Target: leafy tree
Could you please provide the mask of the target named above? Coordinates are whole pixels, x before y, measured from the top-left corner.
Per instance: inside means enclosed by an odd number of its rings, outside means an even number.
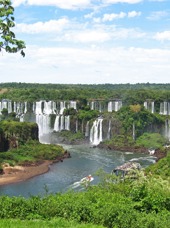
[[[25,48],[25,44],[22,40],[18,40],[15,38],[15,34],[12,30],[12,29],[15,25],[14,20],[14,15],[13,17],[14,11],[14,9],[10,0],[0,0],[0,52],[3,48],[6,52],[11,53],[15,53],[19,51],[22,51],[20,52],[23,57],[25,56],[25,54],[23,50]]]
[[[143,135],[139,137],[136,141],[136,145],[148,148],[155,148],[155,149],[163,147],[163,146],[166,142],[166,139],[158,133],[144,133]]]

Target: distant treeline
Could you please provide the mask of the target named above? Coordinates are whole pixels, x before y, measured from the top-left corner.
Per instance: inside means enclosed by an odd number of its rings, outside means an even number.
[[[47,83],[49,84],[31,83],[24,83],[18,82],[20,83],[14,82],[10,82],[12,83],[0,83],[0,88],[7,88],[26,89],[34,88],[45,89],[71,89],[88,89],[107,90],[132,90],[145,89],[149,89],[156,90],[154,89],[163,90],[170,90],[170,83],[162,84],[164,83],[157,83],[159,84],[153,83],[140,83],[132,84],[128,83],[124,84],[108,84],[110,83],[102,84],[55,84]]]
[[[121,99],[124,105],[137,104],[142,104],[149,99],[155,102],[157,108],[159,109],[160,102],[166,101],[170,101],[170,84],[152,84],[148,83],[128,84],[52,84],[20,83],[11,83],[0,83],[0,99],[9,99],[15,101],[31,101],[46,100],[76,100],[81,102],[79,103],[86,104],[90,100],[104,100],[105,101]]]

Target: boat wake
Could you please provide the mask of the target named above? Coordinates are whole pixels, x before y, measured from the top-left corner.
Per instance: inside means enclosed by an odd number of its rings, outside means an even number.
[[[70,187],[73,189],[84,186],[85,187],[86,187],[90,184],[89,183],[93,181],[95,179],[91,176],[93,175],[89,175],[83,178],[79,181],[73,183]]]

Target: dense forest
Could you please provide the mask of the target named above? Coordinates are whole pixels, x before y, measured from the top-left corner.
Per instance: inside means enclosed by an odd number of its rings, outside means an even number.
[[[47,100],[78,100],[82,101],[87,100],[92,100],[96,99],[100,100],[121,99],[125,105],[136,104],[141,104],[148,99],[154,100],[156,104],[162,101],[170,100],[170,84],[148,84],[150,83],[142,84],[112,84],[90,85],[81,85],[70,84],[66,85],[58,84],[40,84],[18,83],[0,83],[0,99],[8,99],[18,101],[24,101]]]

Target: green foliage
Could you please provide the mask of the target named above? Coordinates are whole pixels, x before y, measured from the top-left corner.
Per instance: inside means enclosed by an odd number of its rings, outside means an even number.
[[[132,185],[131,192],[131,196],[133,200],[135,203],[134,207],[135,209],[140,211],[151,212],[155,211],[156,213],[160,212],[164,210],[170,211],[170,194],[169,190],[170,184],[169,182],[164,180],[160,177],[159,178],[151,177],[147,176],[147,179],[146,177],[140,178],[137,182],[133,182]]]
[[[61,156],[64,152],[64,150],[61,146],[57,145],[52,145],[42,144],[37,141],[30,141],[26,144],[21,146],[17,149],[13,149],[9,151],[0,153],[0,163],[8,163],[12,165],[17,165],[15,164],[23,165],[26,163],[30,163],[42,161],[47,160],[54,160]]]
[[[131,136],[125,135],[121,134],[123,135],[118,134],[117,135],[113,135],[113,137],[109,140],[104,141],[104,145],[105,144],[109,146],[110,145],[115,145],[113,146],[121,149],[123,147],[129,147],[129,146],[133,147],[135,145],[134,141]]]
[[[54,218],[56,219],[48,220],[43,220],[37,219],[32,221],[28,220],[4,219],[0,220],[0,227],[3,228],[11,227],[12,228],[22,228],[26,227],[33,228],[42,228],[40,227],[46,228],[50,227],[51,228],[104,228],[103,226],[90,224],[81,224],[77,223],[74,221],[68,221],[62,218]]]
[[[0,94],[0,99],[7,98],[11,100],[20,101],[50,100],[77,100],[78,108],[84,109],[83,107],[87,106],[87,101],[93,99],[102,99],[106,100],[115,99],[121,99],[125,106],[137,104],[143,105],[144,101],[150,99],[155,101],[155,106],[156,112],[160,112],[160,102],[167,101],[165,100],[170,99],[170,84],[148,84],[150,83],[142,84],[105,84],[95,85],[67,84],[54,84],[20,83],[0,83],[0,88],[4,89],[4,93]]]
[[[14,137],[18,140],[19,144],[22,144],[28,141],[29,140],[37,140],[38,138],[38,127],[36,123],[20,122],[5,120],[0,122],[0,127],[2,130],[2,131],[6,138],[10,140],[10,139]]]
[[[12,28],[15,26],[14,19],[14,15],[13,17],[14,12],[14,8],[12,7],[11,2],[10,0],[0,0],[0,52],[3,48],[6,52],[13,53],[15,53],[19,51],[24,58],[25,54],[23,50],[25,47],[25,46],[24,42],[15,38],[15,35],[11,28]]]
[[[157,148],[161,149],[166,142],[166,139],[158,133],[144,133],[143,135],[139,137],[136,141],[136,145],[140,147],[144,147],[149,149],[150,148],[159,149]]]
[[[66,141],[70,143],[74,143],[76,141],[85,139],[84,138],[84,134],[79,131],[75,133],[74,133],[70,131],[60,131],[62,132],[58,133],[59,136],[64,138],[65,140]]]
[[[132,135],[133,127],[134,124],[135,128],[135,136],[138,137],[144,133],[145,131],[149,131],[153,132],[154,125],[159,126],[160,126],[158,130],[160,130],[162,125],[163,127],[164,125],[164,118],[159,115],[150,113],[150,112],[143,108],[145,107],[137,105],[136,105],[134,106],[125,106],[120,109],[117,113],[117,117],[122,123],[122,125],[126,134],[128,135],[128,134]],[[134,108],[138,108],[138,110],[137,112],[132,109],[132,107]]]
[[[108,228],[115,227],[127,228],[130,227],[134,228],[151,227],[168,228],[170,212],[168,208],[169,206],[168,200],[169,194],[162,191],[155,185],[151,188],[152,183],[148,183],[149,189],[142,197],[140,196],[141,201],[137,199],[138,192],[142,191],[143,186],[136,182],[137,190],[134,185],[134,190],[124,192],[125,187],[129,185],[128,183],[113,184],[107,185],[107,188],[99,186],[90,187],[86,192],[77,192],[79,193],[70,192],[62,194],[49,195],[42,198],[38,196],[33,196],[27,199],[20,197],[11,197],[4,196],[0,197],[0,203],[1,207],[0,216],[1,219],[14,219],[39,220],[50,221],[60,217],[64,219],[74,221],[77,223],[83,223],[101,225]],[[159,190],[157,195],[155,190]]]
[[[77,111],[73,108],[68,108],[70,109],[65,109],[63,113],[63,115],[68,116],[68,115],[72,115],[73,116],[77,114]]]
[[[159,160],[160,161],[146,168],[146,172],[149,173],[156,175],[160,175],[162,178],[166,179],[168,178],[170,182],[170,153],[169,150],[166,157]]]
[[[97,118],[97,117],[99,114],[100,113],[96,110],[79,110],[78,113],[78,119],[82,121],[82,120],[86,120],[87,121],[91,120],[95,118]]]
[[[0,203],[1,207],[0,214],[0,218],[4,221],[14,222],[13,219],[20,220],[24,220],[26,224],[32,224],[30,220],[37,221],[37,225],[41,220],[43,225],[45,223],[47,228],[50,221],[53,228],[53,223],[60,218],[62,222],[59,227],[63,227],[66,221],[72,221],[68,227],[71,227],[72,223],[76,225],[84,223],[86,227],[95,227],[95,225],[88,225],[90,224],[94,224],[110,228],[114,227],[123,228],[146,228],[150,227],[161,228],[169,228],[170,220],[170,183],[168,180],[164,180],[160,177],[158,178],[154,176],[154,174],[146,176],[143,171],[139,174],[137,179],[133,180],[126,179],[123,181],[118,181],[114,175],[110,175],[100,171],[96,174],[101,178],[101,183],[96,186],[89,186],[86,191],[80,192],[75,192],[71,191],[63,194],[60,193],[47,195],[47,193],[44,197],[36,196],[31,196],[30,198],[16,197],[0,196]],[[161,160],[157,163],[159,164]],[[20,226],[21,221],[19,221]]]
[[[19,118],[16,118],[16,113],[14,112],[8,113],[8,110],[4,108],[1,112],[0,119],[1,120],[10,120],[8,121],[12,120],[15,121],[19,121]]]

